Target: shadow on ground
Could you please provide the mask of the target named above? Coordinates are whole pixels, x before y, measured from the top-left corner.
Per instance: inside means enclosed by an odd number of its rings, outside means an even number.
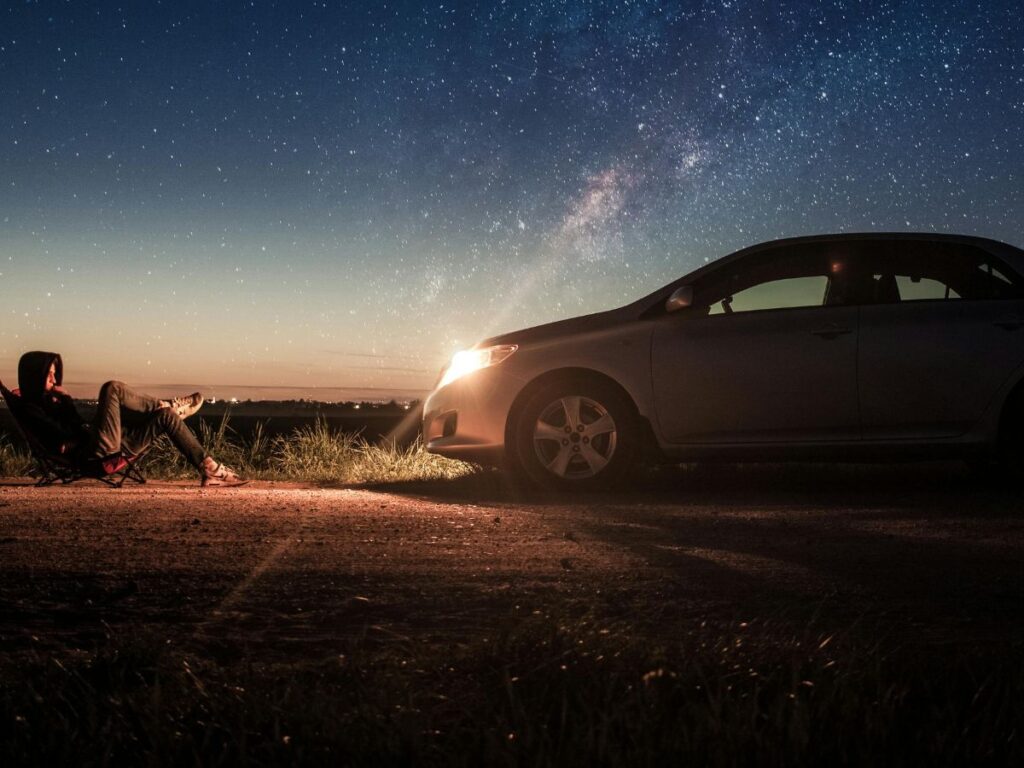
[[[598,494],[555,494],[526,489],[494,471],[446,482],[390,485],[376,488],[435,502],[478,504],[527,509],[554,526],[564,526],[568,537],[598,544],[636,562],[637,583],[620,582],[604,599],[606,611],[621,603],[622,615],[642,620],[651,631],[675,625],[684,605],[712,613],[717,608],[736,617],[772,615],[795,625],[820,620],[834,629],[871,615],[871,624],[912,642],[979,642],[980,638],[1024,639],[1016,627],[1024,591],[1024,575],[1019,544],[1024,526],[1024,499],[1015,484],[980,477],[961,464],[936,462],[893,465],[706,465],[659,468],[640,475],[631,486]]]
[[[638,504],[805,504],[820,505],[917,507],[930,496],[936,506],[960,510],[968,498],[974,514],[985,514],[987,509],[1003,516],[1009,508],[1024,508],[1024,488],[1010,477],[976,472],[961,462],[925,462],[900,464],[703,464],[655,467],[642,470],[626,484],[592,493],[558,493],[530,487],[507,473],[489,469],[451,480],[421,481],[367,484],[360,487],[443,502],[484,503],[511,503],[537,505]]]

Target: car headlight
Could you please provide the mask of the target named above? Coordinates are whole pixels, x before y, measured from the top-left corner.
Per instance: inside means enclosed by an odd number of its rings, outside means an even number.
[[[491,347],[461,351],[455,354],[450,363],[444,370],[437,388],[443,387],[462,377],[474,372],[497,364],[505,360],[518,349],[518,345],[497,345]]]

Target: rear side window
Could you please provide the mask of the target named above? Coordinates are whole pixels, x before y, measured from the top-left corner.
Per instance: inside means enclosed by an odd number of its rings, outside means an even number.
[[[865,303],[903,303],[923,301],[989,300],[1020,298],[1022,294],[1020,278],[990,254],[976,247],[911,241],[866,246],[863,261],[861,295]]]

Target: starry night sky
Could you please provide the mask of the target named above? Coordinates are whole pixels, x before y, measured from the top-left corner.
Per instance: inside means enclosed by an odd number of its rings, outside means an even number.
[[[166,384],[201,385],[219,396],[347,396],[339,387],[403,396],[429,389],[449,354],[493,333],[621,305],[718,256],[756,242],[790,235],[857,230],[931,230],[979,234],[1024,246],[1024,19],[1020,0],[983,2],[553,2],[224,2],[18,2],[0,10],[0,376],[12,378],[21,351],[38,348],[63,352],[69,389],[117,377],[159,393]]]

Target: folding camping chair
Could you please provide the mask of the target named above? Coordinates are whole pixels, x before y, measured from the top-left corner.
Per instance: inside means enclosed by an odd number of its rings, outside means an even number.
[[[48,449],[32,429],[31,414],[26,413],[19,389],[9,390],[0,381],[0,390],[19,432],[27,444],[37,466],[36,471],[39,477],[35,487],[47,486],[56,483],[67,484],[83,478],[96,479],[112,487],[121,488],[127,479],[143,485],[147,480],[138,466],[149,448],[135,454],[124,451],[113,454],[95,462],[83,462],[74,457],[54,452]]]

